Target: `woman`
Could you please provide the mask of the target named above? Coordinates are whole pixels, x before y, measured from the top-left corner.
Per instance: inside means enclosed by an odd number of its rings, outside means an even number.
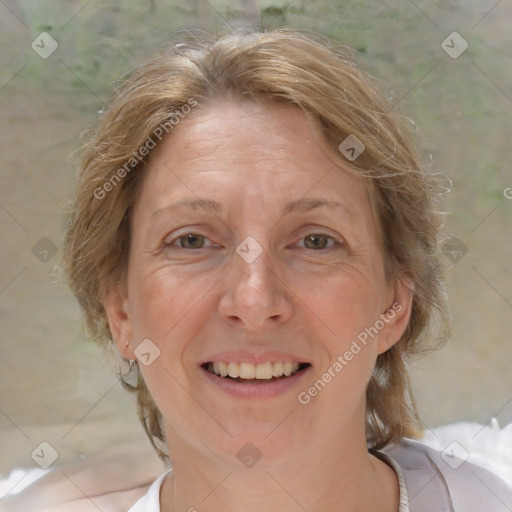
[[[340,51],[292,29],[262,34],[236,35],[178,45],[138,68],[123,82],[85,148],[65,249],[65,265],[71,287],[82,306],[92,335],[106,345],[113,344],[131,364],[126,386],[137,394],[139,416],[158,453],[173,465],[129,511],[375,511],[388,512],[512,510],[512,492],[499,478],[448,453],[436,452],[415,441],[417,419],[406,370],[407,359],[444,343],[448,332],[448,318],[438,250],[443,234],[434,182],[401,120],[368,80]]]

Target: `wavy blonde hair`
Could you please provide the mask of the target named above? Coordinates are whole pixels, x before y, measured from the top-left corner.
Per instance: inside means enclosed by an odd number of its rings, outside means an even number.
[[[379,449],[404,437],[417,437],[419,418],[411,391],[406,364],[409,358],[439,347],[446,341],[450,329],[439,247],[444,235],[434,177],[424,165],[408,124],[394,112],[390,104],[341,48],[320,37],[289,29],[264,33],[238,33],[217,37],[197,33],[186,42],[174,45],[140,66],[120,81],[99,121],[82,150],[76,192],[70,204],[71,216],[67,230],[62,264],[70,286],[84,311],[87,327],[92,337],[104,345],[112,345],[112,336],[103,303],[109,289],[125,282],[130,238],[130,215],[143,178],[147,157],[139,159],[100,199],[97,191],[136,154],[154,132],[192,98],[200,105],[215,97],[266,99],[295,105],[317,124],[335,160],[343,168],[364,178],[369,187],[372,204],[381,231],[387,278],[393,280],[407,279],[413,282],[412,311],[408,325],[400,340],[386,352],[378,356],[374,371],[367,387],[366,437],[369,449]],[[137,396],[139,417],[150,439],[160,455],[166,457],[162,449],[165,439],[161,415],[135,365],[135,381],[122,380]],[[365,144],[365,151],[353,162],[341,156],[338,146],[348,135],[354,135]]]

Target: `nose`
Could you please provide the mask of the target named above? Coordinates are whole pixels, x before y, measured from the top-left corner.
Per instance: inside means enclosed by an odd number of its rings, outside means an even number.
[[[254,332],[263,330],[269,327],[283,324],[292,317],[292,301],[293,293],[285,281],[285,277],[278,272],[276,265],[272,265],[267,251],[263,251],[259,257],[250,263],[235,253],[233,257],[233,267],[226,277],[224,291],[219,303],[219,314],[230,322],[242,325],[246,330]]]

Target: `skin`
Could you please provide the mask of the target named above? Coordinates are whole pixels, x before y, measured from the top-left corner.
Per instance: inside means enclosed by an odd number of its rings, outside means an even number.
[[[105,303],[115,342],[124,356],[135,360],[134,349],[147,337],[160,349],[160,355],[150,366],[139,365],[151,393],[163,415],[173,470],[161,489],[162,512],[196,509],[203,511],[374,511],[397,512],[399,499],[398,481],[394,470],[367,452],[365,433],[365,390],[378,356],[398,341],[410,317],[411,295],[403,285],[385,280],[381,238],[363,180],[339,168],[328,156],[317,128],[296,107],[268,102],[221,100],[199,109],[182,121],[152,154],[134,210],[126,287],[112,290]],[[229,396],[206,379],[198,363],[219,352],[242,348],[255,351],[276,350],[299,356],[313,365],[298,385],[279,396],[249,399]],[[372,325],[396,301],[403,307],[308,405],[300,405],[296,395],[313,384],[364,329]],[[343,202],[344,208],[324,207],[281,215],[286,203],[306,197]],[[170,209],[166,206],[187,197],[213,199],[223,206],[217,213],[190,208]],[[264,250],[254,262],[248,263],[237,254],[235,248],[250,235]],[[244,467],[235,454],[250,441],[263,456],[253,468]],[[320,238],[320,249],[308,242],[308,235],[323,234],[333,238]],[[187,244],[186,232],[202,237]]]

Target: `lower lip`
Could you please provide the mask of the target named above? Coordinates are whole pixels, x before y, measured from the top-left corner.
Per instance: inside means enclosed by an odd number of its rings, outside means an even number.
[[[306,373],[310,370],[311,366],[291,376],[269,382],[255,383],[250,383],[238,382],[231,379],[218,376],[201,367],[199,368],[211,382],[230,395],[243,398],[263,398],[276,396],[284,393],[296,386]]]

